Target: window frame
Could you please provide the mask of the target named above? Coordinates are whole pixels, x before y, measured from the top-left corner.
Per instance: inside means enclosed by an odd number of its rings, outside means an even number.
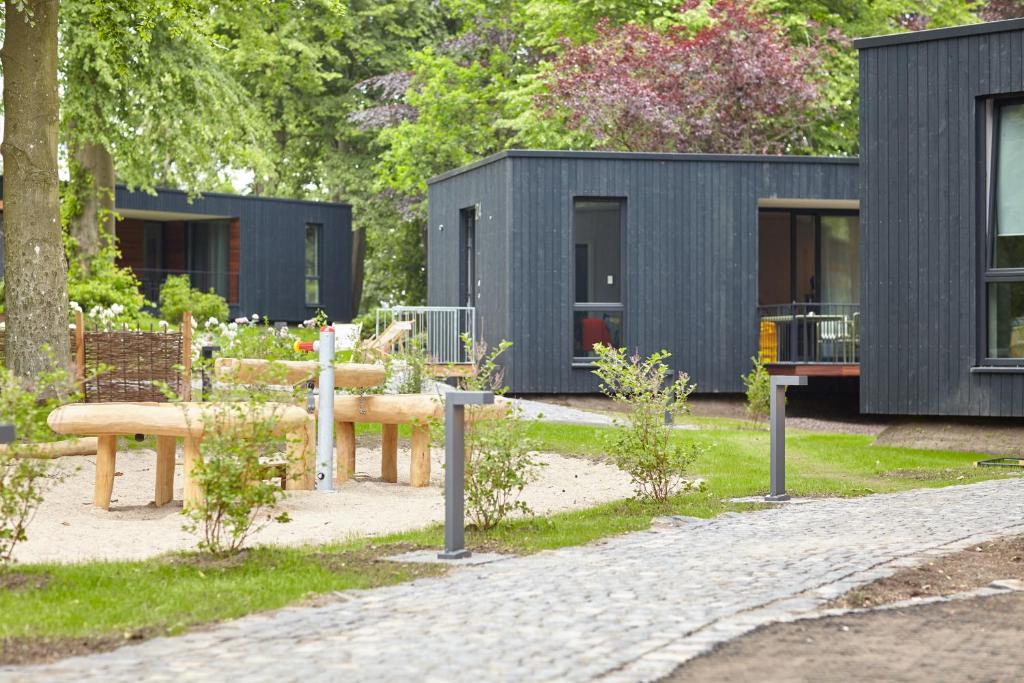
[[[303,260],[304,278],[303,298],[307,308],[315,308],[322,307],[323,291],[322,283],[323,271],[323,250],[322,246],[323,236],[323,223],[306,222],[304,226]],[[309,235],[310,228],[314,228],[316,253],[314,259],[316,270],[315,275],[310,275],[307,270],[307,262],[305,250]],[[310,281],[317,281],[317,290],[316,302],[307,301],[307,288]]]
[[[625,302],[627,297],[626,262],[626,236],[628,201],[626,196],[592,195],[580,195],[570,196],[571,227],[569,233],[569,250],[571,266],[567,275],[569,296],[569,350],[572,368],[591,368],[596,367],[597,356],[575,356],[575,315],[577,311],[593,311],[618,313],[620,318],[620,342],[624,347],[628,347],[627,324],[628,319],[625,308]],[[620,220],[619,227],[619,256],[620,302],[576,302],[576,254],[577,202],[613,202],[618,204]],[[592,244],[587,242],[588,246],[588,268],[590,268],[594,257]]]
[[[983,98],[979,106],[982,122],[979,143],[985,154],[981,162],[981,195],[985,198],[983,208],[982,223],[984,230],[980,255],[980,284],[978,296],[980,316],[978,316],[978,364],[984,367],[1024,368],[1024,358],[997,358],[989,356],[990,297],[989,292],[990,284],[1024,282],[1024,268],[998,268],[994,266],[996,236],[996,190],[998,182],[999,145],[1000,135],[1000,110],[1002,106],[1024,105],[1024,94],[1014,94]]]

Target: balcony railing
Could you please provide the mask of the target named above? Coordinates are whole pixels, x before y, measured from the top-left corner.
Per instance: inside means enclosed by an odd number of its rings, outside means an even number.
[[[141,291],[147,300],[157,304],[159,299],[159,290],[168,277],[174,275],[189,275],[192,287],[205,292],[212,289],[218,294],[222,296],[230,303],[236,303],[238,287],[238,274],[224,271],[208,271],[169,269],[132,268],[141,283]]]
[[[759,307],[760,331],[759,352],[764,363],[815,364],[859,364],[859,342],[860,304],[844,303],[792,303]]]
[[[475,363],[477,333],[476,332],[475,307],[440,307],[395,306],[388,308],[381,308],[376,310],[376,331],[378,335],[394,321],[414,321],[412,333],[413,343],[421,345],[426,351],[430,363],[441,365],[467,365]],[[470,343],[468,353],[462,339],[464,335],[468,336]]]

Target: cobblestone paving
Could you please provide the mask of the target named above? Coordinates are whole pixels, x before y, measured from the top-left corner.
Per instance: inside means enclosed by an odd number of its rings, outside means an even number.
[[[833,596],[885,574],[916,556],[939,553],[1024,529],[1024,481],[1012,479],[960,487],[849,499],[828,499],[745,514],[729,514],[707,522],[684,522],[589,545],[460,569],[443,578],[422,580],[384,589],[343,594],[323,606],[294,608],[253,616],[174,638],[162,638],[111,652],[38,667],[0,670],[3,681],[225,681],[470,681],[639,681],[656,679],[713,645],[764,624],[808,613]]]

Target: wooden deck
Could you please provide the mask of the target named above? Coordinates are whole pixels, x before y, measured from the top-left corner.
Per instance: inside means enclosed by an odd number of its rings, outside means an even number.
[[[770,375],[788,375],[818,377],[860,377],[860,363],[841,364],[837,363],[775,363],[766,365],[766,369]]]

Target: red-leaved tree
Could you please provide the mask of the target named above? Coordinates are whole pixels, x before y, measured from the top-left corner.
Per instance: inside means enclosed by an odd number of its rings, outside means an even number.
[[[821,45],[795,46],[770,18],[754,11],[742,0],[718,0],[708,10],[709,22],[696,30],[679,26],[663,31],[633,24],[615,26],[600,21],[594,42],[576,46],[567,44],[551,70],[539,105],[550,115],[565,115],[569,126],[592,135],[602,148],[647,151],[781,153],[802,145],[812,110],[819,98]],[[700,5],[700,0],[686,0],[680,11],[688,11]]]

